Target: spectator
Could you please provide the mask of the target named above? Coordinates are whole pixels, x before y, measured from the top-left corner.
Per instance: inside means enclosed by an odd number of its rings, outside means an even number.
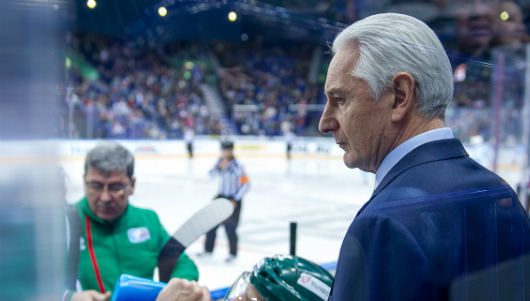
[[[491,43],[492,48],[501,45],[512,45],[513,48],[521,47],[522,44],[530,42],[530,38],[528,35],[526,27],[523,22],[524,20],[523,14],[519,6],[514,1],[503,1],[499,3],[492,4],[492,8],[495,22],[494,23],[497,28],[495,36]]]
[[[490,6],[479,2],[471,4],[466,4],[457,11],[457,39],[459,51],[462,54],[480,58],[488,58],[489,51],[488,48],[490,43],[494,36],[494,17]]]

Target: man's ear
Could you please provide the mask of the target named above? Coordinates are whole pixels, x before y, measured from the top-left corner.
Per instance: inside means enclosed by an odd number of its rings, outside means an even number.
[[[135,177],[132,177],[131,181],[131,185],[129,190],[130,192],[130,194],[131,196],[134,192],[135,185],[136,179]]]
[[[416,97],[414,93],[415,89],[415,82],[411,75],[405,72],[401,72],[394,75],[392,79],[392,91],[394,95],[394,102],[392,108],[392,113],[391,118],[393,122],[401,122],[413,108],[416,101]]]

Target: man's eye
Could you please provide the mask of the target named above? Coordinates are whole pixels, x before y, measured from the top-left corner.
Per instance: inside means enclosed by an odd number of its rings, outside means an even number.
[[[119,191],[123,189],[125,187],[122,185],[110,185],[108,188],[108,190],[113,191]]]
[[[98,189],[103,189],[103,185],[96,183],[89,183],[88,185],[90,188],[100,190]]]
[[[335,98],[335,102],[338,104],[343,104],[345,99],[343,98],[337,97],[339,98]]]

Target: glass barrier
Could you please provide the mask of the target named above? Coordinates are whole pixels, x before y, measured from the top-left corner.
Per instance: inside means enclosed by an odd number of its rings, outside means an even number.
[[[386,201],[371,204],[368,212],[361,212],[346,235],[341,250],[341,255],[351,259],[338,263],[336,275],[350,280],[335,282],[334,291],[347,292],[348,296],[358,300],[418,300],[423,295],[435,294],[444,300],[524,300],[530,286],[530,260],[530,222],[524,209],[508,186],[493,187],[438,195],[421,196],[422,192],[412,187],[405,187],[393,192]],[[341,287],[345,282],[356,287]],[[355,266],[348,266],[349,262],[356,262]]]

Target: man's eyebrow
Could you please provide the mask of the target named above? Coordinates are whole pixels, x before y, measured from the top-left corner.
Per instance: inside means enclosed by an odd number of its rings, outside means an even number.
[[[104,185],[105,183],[104,181],[94,180],[90,181],[89,182],[91,183]],[[110,185],[119,184],[123,184],[122,182],[117,180],[118,181],[113,181],[105,184]]]
[[[345,92],[342,89],[338,88],[331,88],[327,90],[325,90],[325,94],[328,95],[337,94],[341,94]]]

